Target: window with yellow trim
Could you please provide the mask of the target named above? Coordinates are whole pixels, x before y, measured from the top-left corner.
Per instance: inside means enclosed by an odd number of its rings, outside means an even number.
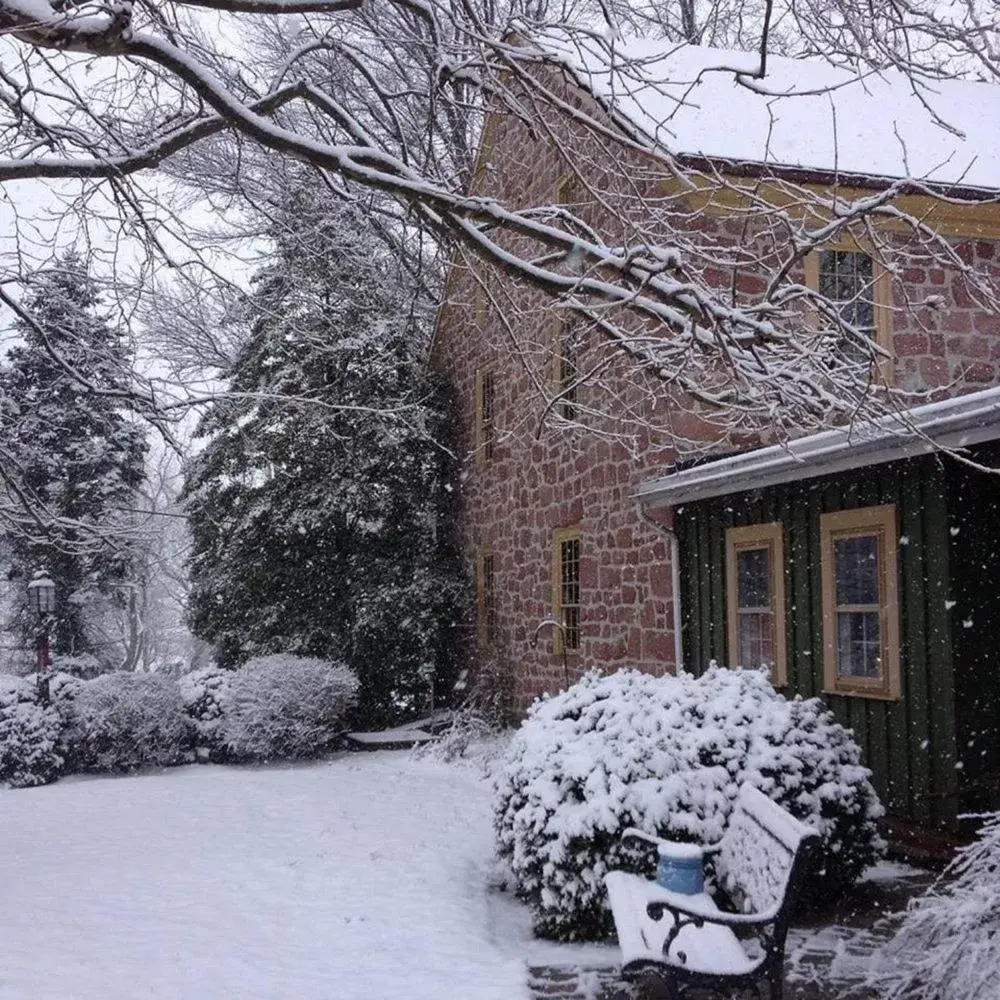
[[[900,698],[901,688],[896,513],[894,504],[823,514],[820,522],[824,649],[824,681],[827,692],[885,698]]]
[[[879,261],[852,241],[846,240],[808,254],[805,259],[806,284],[826,299],[844,324],[850,326],[887,351],[891,351],[891,284],[889,275]],[[846,360],[862,364],[868,356],[863,344],[845,332],[841,345]],[[884,380],[891,381],[893,367],[888,359],[879,363],[880,374]]]
[[[581,621],[582,603],[580,566],[581,562],[581,541],[579,527],[574,526],[557,531],[554,540],[553,579],[553,616],[563,627],[561,634],[557,634],[556,651],[560,653],[564,647],[568,651],[579,651],[581,643]]]
[[[583,202],[583,185],[579,176],[576,172],[571,170],[559,177],[556,183],[555,198],[556,204],[569,207],[578,206]]]
[[[560,320],[555,343],[555,391],[558,412],[565,419],[572,420],[576,419],[579,400],[579,381],[580,375],[579,360],[581,323],[576,319],[571,317]]]
[[[481,649],[488,649],[494,647],[496,635],[496,617],[494,571],[494,560],[492,551],[487,547],[479,551],[477,566],[477,628],[478,644]]]
[[[480,463],[488,462],[493,458],[495,435],[496,388],[495,373],[489,368],[480,368],[476,375],[476,406],[477,458]]]
[[[773,684],[779,687],[787,683],[783,541],[783,528],[779,522],[726,529],[726,550],[727,614],[729,660],[731,665],[746,667],[769,667]]]
[[[488,170],[495,145],[500,125],[500,117],[495,110],[488,110],[485,115],[479,146],[474,164],[470,186],[470,194],[481,194],[486,183]]]

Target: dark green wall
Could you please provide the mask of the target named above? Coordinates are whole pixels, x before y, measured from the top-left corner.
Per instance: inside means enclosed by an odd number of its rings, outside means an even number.
[[[957,738],[967,793],[963,798],[962,808],[971,812],[1000,808],[1000,742],[997,725],[1000,718],[1000,669],[997,638],[1000,621],[1000,476],[954,461],[949,462],[950,560],[952,568],[952,646],[956,666]],[[993,444],[975,449],[974,458],[982,464],[996,468],[1000,462],[1000,446]]]
[[[949,576],[951,543],[964,534],[952,535],[948,516],[949,476],[942,458],[929,456],[678,507],[676,523],[681,555],[684,656],[687,669],[700,673],[712,658],[727,663],[725,601],[725,531],[728,526],[779,521],[784,525],[787,642],[790,692],[809,696],[821,694],[823,643],[818,520],[824,512],[890,503],[897,505],[899,547],[903,698],[897,702],[824,694],[839,721],[854,730],[888,813],[925,827],[952,827],[961,807],[959,788],[964,777],[957,751],[957,732],[970,723],[956,724],[952,632],[955,609],[945,606],[953,598]],[[973,724],[982,729],[982,713]]]

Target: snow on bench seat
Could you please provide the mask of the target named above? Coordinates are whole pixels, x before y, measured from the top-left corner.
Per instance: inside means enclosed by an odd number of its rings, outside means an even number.
[[[399,749],[406,748],[431,741],[435,738],[433,734],[422,729],[413,727],[402,726],[387,730],[375,732],[352,732],[347,734],[347,739],[360,749],[374,750],[385,749]]]
[[[647,908],[650,903],[665,902],[681,903],[689,911],[700,912],[709,917],[720,912],[712,899],[707,894],[685,895],[673,893],[650,881],[626,872],[613,871],[604,878],[621,948],[623,969],[652,962],[663,963],[663,945],[674,923],[669,911],[664,913],[662,919],[656,920],[648,915]],[[717,975],[745,975],[754,971],[762,959],[750,959],[732,930],[719,925],[706,924],[700,928],[688,925],[681,928],[669,951],[669,961],[692,971]]]

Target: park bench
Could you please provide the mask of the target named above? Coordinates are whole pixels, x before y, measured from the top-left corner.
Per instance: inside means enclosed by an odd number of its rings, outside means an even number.
[[[631,873],[612,871],[604,877],[622,953],[622,971],[626,979],[646,983],[670,1000],[677,1000],[694,988],[729,997],[737,990],[766,986],[769,1000],[782,999],[785,942],[792,910],[808,874],[809,859],[818,841],[818,835],[756,789],[746,784],[741,789],[722,840],[702,850],[714,856],[715,888],[732,906],[721,910],[714,897],[705,892],[690,894],[672,891]],[[632,829],[624,836],[639,836],[658,844],[668,843]]]

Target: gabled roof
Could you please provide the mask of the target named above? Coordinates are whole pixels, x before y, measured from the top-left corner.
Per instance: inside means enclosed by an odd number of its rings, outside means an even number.
[[[624,127],[676,156],[769,165],[778,168],[893,180],[910,179],[940,186],[1000,190],[1000,144],[995,137],[1000,116],[1000,85],[955,79],[914,81],[897,70],[859,73],[816,59],[793,59],[769,55],[764,79],[737,78],[737,73],[754,73],[759,67],[759,55],[657,41],[634,40],[610,44],[598,38],[553,31],[532,39],[562,62],[579,83],[601,101]]]
[[[635,495],[645,506],[660,507],[730,495],[926,454],[941,448],[957,449],[1000,438],[1000,386],[933,403],[871,421],[810,435],[784,444],[731,455],[642,483]]]

